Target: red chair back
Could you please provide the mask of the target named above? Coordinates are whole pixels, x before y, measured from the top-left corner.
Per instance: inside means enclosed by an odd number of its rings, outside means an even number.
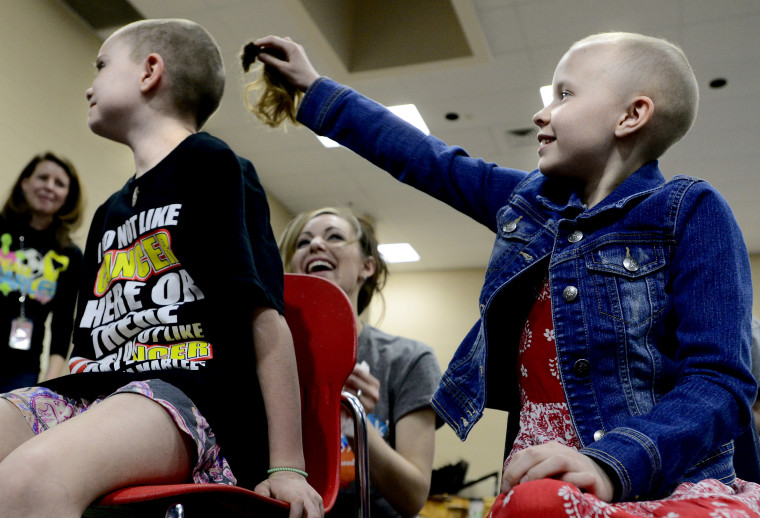
[[[292,274],[286,274],[285,282],[286,319],[293,335],[300,381],[304,448],[309,483],[321,494],[326,510],[331,508],[335,501],[339,486],[340,456],[340,394],[346,379],[351,373],[356,362],[356,346],[357,342],[355,316],[350,301],[341,289],[331,282],[315,276]]]

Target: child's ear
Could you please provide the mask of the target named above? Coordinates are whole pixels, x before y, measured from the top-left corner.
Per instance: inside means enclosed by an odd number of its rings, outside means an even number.
[[[140,82],[141,90],[144,93],[154,90],[160,82],[164,72],[164,62],[160,55],[155,53],[150,53],[145,59],[143,65],[144,67]]]
[[[650,97],[644,96],[636,96],[628,107],[627,111],[621,118],[615,132],[616,136],[620,138],[625,137],[639,131],[651,120],[654,110],[654,104]]]

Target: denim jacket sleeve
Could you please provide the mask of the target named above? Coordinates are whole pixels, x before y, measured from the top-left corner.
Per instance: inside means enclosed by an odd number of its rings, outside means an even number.
[[[386,108],[354,91],[323,76],[310,86],[299,108],[298,120],[318,134],[327,136],[350,149],[400,180],[444,202],[493,230],[496,224],[496,214],[514,188],[528,173],[521,171],[501,168],[494,164],[470,157],[460,147],[450,147],[435,137],[429,136],[396,116]]]
[[[688,182],[683,196],[671,210],[674,246],[670,262],[670,278],[668,288],[672,302],[666,322],[668,329],[659,341],[674,340],[672,344],[665,343],[653,344],[670,357],[678,367],[674,388],[660,396],[655,405],[644,414],[631,416],[583,449],[584,453],[609,465],[619,475],[622,485],[621,500],[633,500],[668,494],[679,481],[696,481],[706,478],[724,478],[723,483],[733,483],[734,473],[722,471],[710,472],[709,464],[722,455],[729,463],[733,452],[732,440],[751,424],[751,405],[757,390],[750,368],[750,350],[751,286],[748,256],[740,230],[725,200],[704,181]]]

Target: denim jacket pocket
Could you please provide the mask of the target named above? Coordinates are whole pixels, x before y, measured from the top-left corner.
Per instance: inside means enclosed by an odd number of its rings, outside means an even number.
[[[586,266],[593,280],[600,316],[606,316],[622,322],[628,327],[641,325],[648,322],[664,310],[667,302],[666,289],[666,269],[665,246],[660,243],[613,242],[604,244],[586,253]]]
[[[485,366],[485,342],[484,338],[482,320],[479,320],[470,330],[451,359],[447,370],[451,373],[452,378],[459,382],[458,377],[464,376],[465,378],[470,375],[470,371],[476,366]]]
[[[595,309],[590,309],[591,316],[589,324],[594,335],[615,344],[617,372],[616,382],[625,397],[629,412],[633,415],[645,414],[652,409],[666,388],[658,380],[662,377],[664,357],[651,340],[651,335],[660,333],[664,323],[661,317],[666,314],[667,298],[666,292],[667,272],[665,245],[657,242],[637,242],[632,239],[605,243],[588,252],[585,258],[590,283],[589,288],[595,291]]]
[[[485,386],[484,371],[486,363],[486,347],[481,323],[479,320],[459,347],[442,377],[439,387],[432,399],[433,408],[454,430],[461,440],[465,439],[474,425],[482,416],[483,409],[485,405]]]
[[[514,267],[513,260],[517,260],[521,263],[515,268],[518,270],[533,263],[537,258],[524,248],[544,229],[545,223],[528,207],[523,207],[518,201],[501,209],[497,216],[496,239],[489,263],[489,271],[501,270],[510,266]]]

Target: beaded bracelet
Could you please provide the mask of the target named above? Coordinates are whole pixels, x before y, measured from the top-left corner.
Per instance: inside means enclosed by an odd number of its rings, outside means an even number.
[[[286,467],[278,467],[274,468],[267,469],[267,476],[277,472],[287,471],[296,473],[301,475],[305,478],[309,477],[308,476],[307,472],[296,468]]]

